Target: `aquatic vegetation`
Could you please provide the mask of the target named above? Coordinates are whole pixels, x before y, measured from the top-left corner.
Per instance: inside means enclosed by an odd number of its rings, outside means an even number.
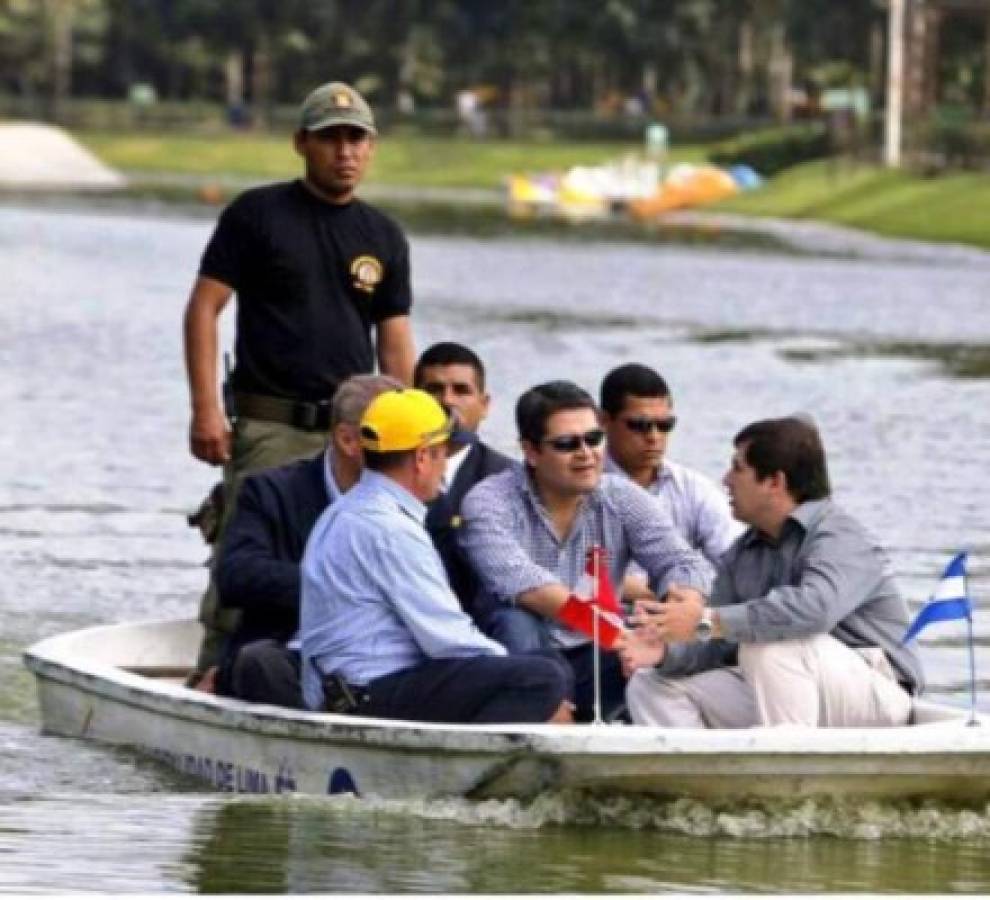
[[[331,800],[296,798],[294,804],[324,804],[328,802],[345,809],[349,815],[391,815],[457,823],[466,826],[536,829],[564,826],[663,832],[694,837],[725,837],[762,840],[788,838],[829,837],[867,841],[901,838],[941,842],[971,841],[990,845],[990,803],[968,807],[923,800],[891,802],[839,800],[827,798],[798,798],[788,802],[759,800],[725,803],[686,799],[666,800],[643,796],[603,797],[574,791],[546,792],[528,801],[510,800],[471,801],[462,799],[395,801],[339,795]]]
[[[935,363],[949,376],[960,378],[990,378],[990,346],[981,344],[965,344],[959,343],[937,344],[896,341],[887,342],[875,341],[863,341],[844,345],[819,348],[783,348],[777,352],[780,356],[793,362],[825,362],[834,360],[856,358],[900,358],[913,359]]]

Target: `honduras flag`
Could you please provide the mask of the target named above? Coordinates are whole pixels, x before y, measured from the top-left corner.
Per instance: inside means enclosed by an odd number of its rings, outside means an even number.
[[[966,619],[972,622],[972,610],[966,587],[966,552],[960,552],[948,565],[931,599],[920,611],[900,643],[904,644],[913,639],[924,627],[935,622],[957,619]]]

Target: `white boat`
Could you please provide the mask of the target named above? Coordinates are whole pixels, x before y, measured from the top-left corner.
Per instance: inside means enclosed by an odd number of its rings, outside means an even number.
[[[25,663],[37,678],[44,731],[135,748],[226,791],[322,794],[349,791],[391,799],[453,796],[526,798],[545,790],[573,789],[608,795],[686,796],[707,799],[818,796],[876,798],[930,797],[974,802],[990,798],[990,719],[969,726],[967,711],[917,701],[911,726],[881,729],[760,728],[743,730],[682,730],[628,726],[462,726],[405,722],[295,711],[211,696],[181,686],[199,645],[201,630],[197,622],[185,620],[95,627],[43,640],[25,652]]]

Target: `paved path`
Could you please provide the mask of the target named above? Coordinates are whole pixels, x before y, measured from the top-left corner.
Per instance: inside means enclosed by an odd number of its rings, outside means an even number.
[[[754,232],[772,237],[803,252],[859,257],[869,259],[900,260],[941,264],[956,264],[990,266],[990,251],[961,244],[939,243],[881,236],[861,230],[814,220],[783,219],[749,216],[711,211],[683,210],[668,215],[665,220],[673,223],[743,232]]]
[[[29,123],[0,124],[0,187],[19,189],[112,189],[125,187],[126,182],[124,178],[106,166],[73,139],[66,131],[54,126]]]

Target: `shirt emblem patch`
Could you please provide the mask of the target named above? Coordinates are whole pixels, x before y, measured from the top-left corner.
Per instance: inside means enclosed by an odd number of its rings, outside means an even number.
[[[381,262],[375,257],[368,255],[361,255],[354,259],[350,266],[350,273],[353,279],[353,286],[357,289],[369,294],[373,293],[377,285],[381,282],[383,275],[383,268]]]

